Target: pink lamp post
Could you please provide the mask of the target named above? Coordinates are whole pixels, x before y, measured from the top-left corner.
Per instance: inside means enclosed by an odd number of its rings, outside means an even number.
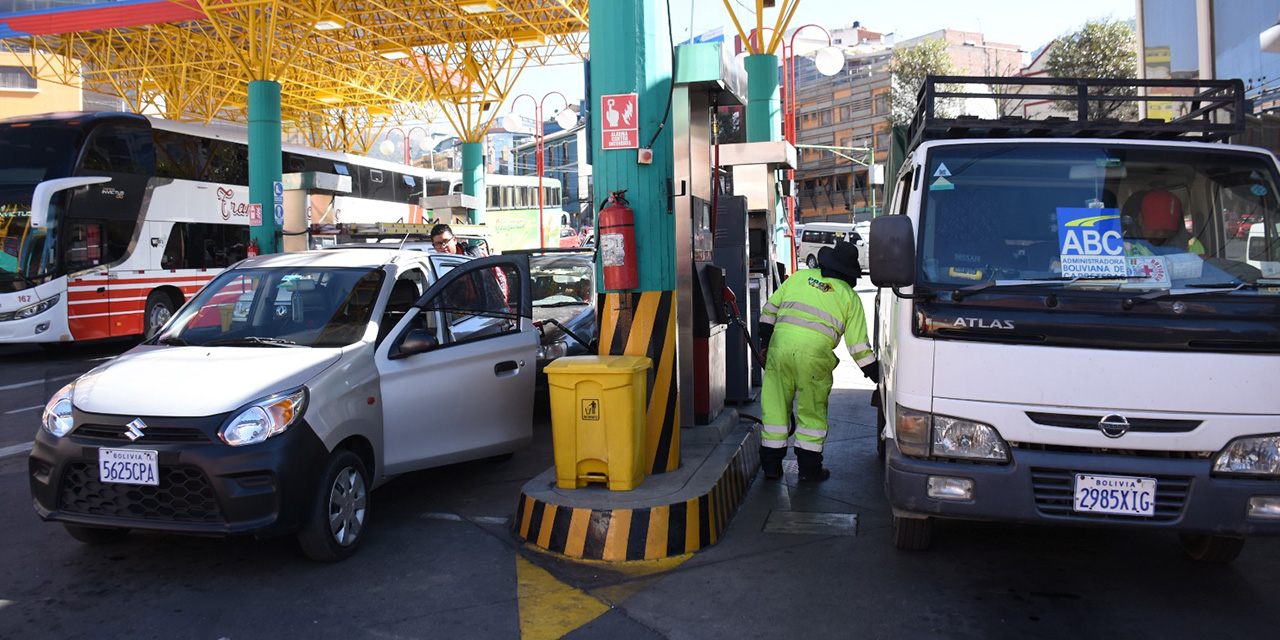
[[[379,149],[383,154],[390,155],[394,150],[394,144],[390,138],[390,133],[398,131],[402,134],[404,154],[403,164],[410,165],[411,145],[411,135],[416,130],[421,131],[429,139],[431,133],[425,127],[415,125],[407,128],[401,127],[394,127],[388,128],[384,136],[383,142],[379,145]]]
[[[576,124],[577,116],[569,109],[570,103],[564,95],[556,90],[544,95],[540,100],[527,93],[515,97],[511,104],[512,112],[503,118],[503,127],[509,131],[513,131],[521,128],[519,119],[514,112],[514,105],[522,98],[529,98],[534,104],[536,173],[538,178],[539,236],[539,247],[545,247],[543,174],[544,170],[544,149],[543,116],[545,99],[553,95],[559,96],[566,106],[556,116],[556,122],[561,128],[566,130],[572,128]]]

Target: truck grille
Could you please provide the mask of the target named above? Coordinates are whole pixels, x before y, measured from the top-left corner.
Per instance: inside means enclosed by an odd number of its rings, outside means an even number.
[[[214,490],[204,473],[197,468],[180,466],[160,466],[160,482],[158,486],[100,483],[97,465],[85,461],[68,464],[60,486],[60,509],[69,513],[158,521],[216,523],[224,521]]]
[[[1176,476],[1143,475],[1157,479],[1154,515],[1149,517],[1091,513],[1078,513],[1073,510],[1074,483],[1075,473],[1091,473],[1084,470],[1078,471],[1054,469],[1033,468],[1031,471],[1035,503],[1039,512],[1046,516],[1093,521],[1099,520],[1164,522],[1174,520],[1180,516],[1191,485],[1190,477]]]
[[[203,443],[209,442],[209,437],[200,429],[185,427],[148,426],[143,436],[136,441],[137,444],[180,444]],[[77,437],[120,442],[134,442],[127,437],[128,425],[84,424],[76,427],[74,433]]]

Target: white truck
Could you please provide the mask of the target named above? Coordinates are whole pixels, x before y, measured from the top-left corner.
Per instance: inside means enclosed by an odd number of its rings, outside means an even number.
[[[880,362],[880,442],[896,547],[921,550],[929,545],[935,517],[1060,525],[1158,529],[1178,533],[1186,553],[1199,561],[1230,562],[1250,535],[1280,535],[1280,335],[1280,250],[1246,252],[1246,240],[1228,236],[1223,211],[1250,211],[1266,230],[1280,222],[1278,159],[1266,150],[1223,143],[1242,129],[1243,89],[1240,81],[1142,81],[929,77],[888,212],[872,222],[871,279],[878,287],[874,340]],[[938,117],[937,102],[966,98],[963,83],[1022,88],[997,98],[1030,100],[1054,98],[1053,84],[1074,89],[1075,118],[985,120]],[[1187,114],[1170,122],[1104,120],[1093,115],[1096,105],[1163,100]],[[1129,98],[1120,89],[1144,84],[1148,94],[1178,94]]]

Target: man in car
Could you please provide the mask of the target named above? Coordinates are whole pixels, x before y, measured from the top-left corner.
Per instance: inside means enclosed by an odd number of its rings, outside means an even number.
[[[1180,201],[1174,194],[1164,190],[1151,190],[1142,196],[1142,203],[1138,218],[1139,227],[1137,241],[1128,243],[1128,255],[1139,256],[1157,255],[1183,251],[1203,257],[1207,254],[1202,243],[1187,231]]]

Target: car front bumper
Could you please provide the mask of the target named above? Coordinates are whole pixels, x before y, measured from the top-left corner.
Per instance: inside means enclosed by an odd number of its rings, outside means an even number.
[[[1280,496],[1280,481],[1211,476],[1212,459],[1185,459],[1016,449],[1011,463],[1002,465],[919,459],[903,455],[893,439],[886,443],[886,492],[895,515],[1067,525],[1128,528],[1156,528],[1179,532],[1247,536],[1280,534],[1280,519],[1247,518],[1248,499],[1257,496]],[[1116,515],[1074,511],[1074,486],[1076,474],[1156,478],[1156,513],[1151,516]],[[972,501],[944,500],[928,496],[928,481],[931,476],[971,479],[974,483]]]
[[[123,437],[123,427],[133,416],[90,415],[76,411],[76,431],[59,439],[41,429],[29,457],[29,477],[34,506],[40,518],[76,524],[199,534],[252,534],[266,536],[294,532],[306,522],[328,451],[305,421],[262,443],[240,447],[227,446],[215,434],[228,415],[199,418],[142,417],[147,424],[156,426],[135,443]],[[97,462],[100,448],[151,450],[158,451],[159,486],[100,483]]]

